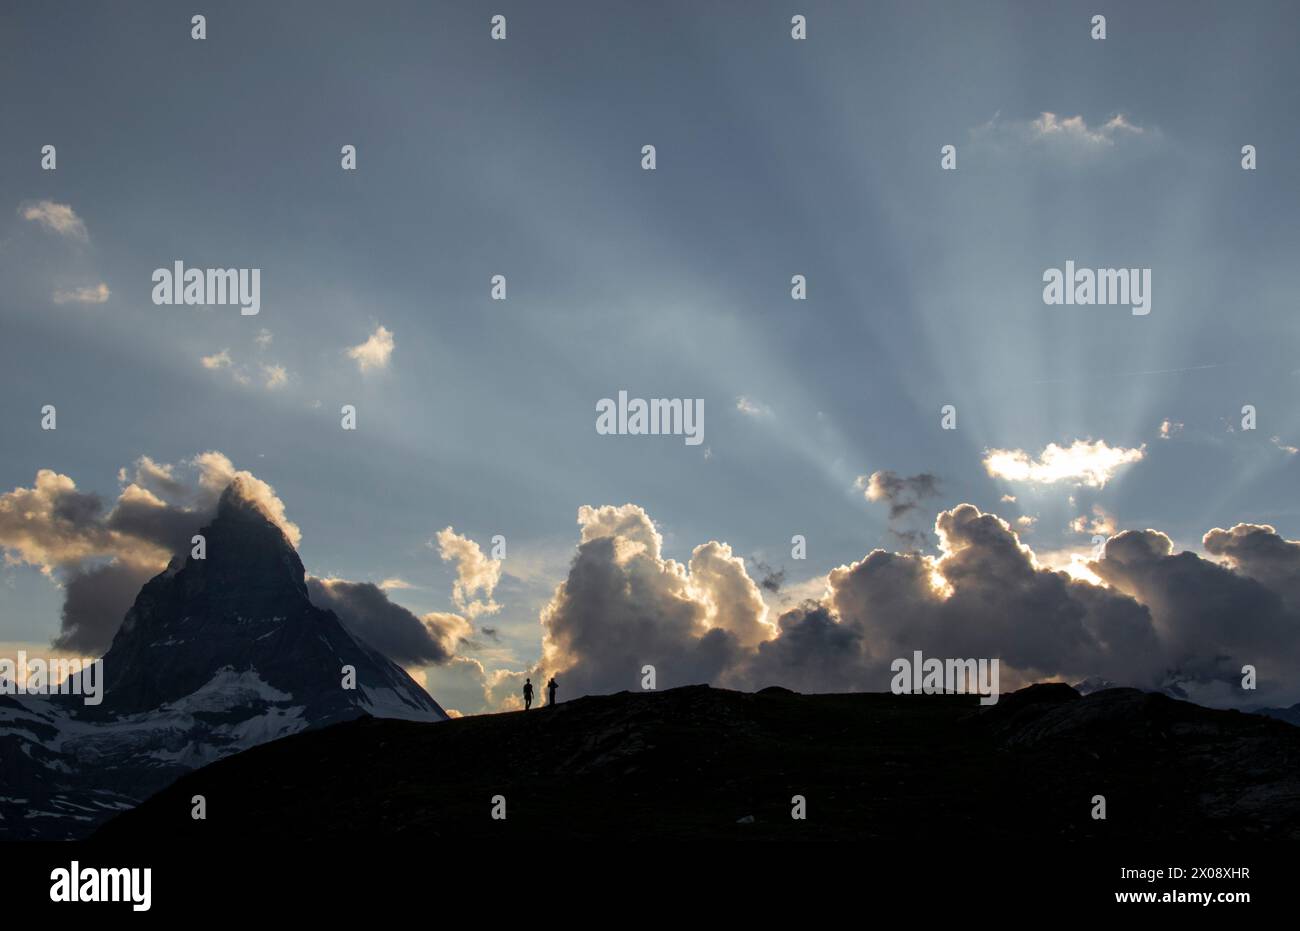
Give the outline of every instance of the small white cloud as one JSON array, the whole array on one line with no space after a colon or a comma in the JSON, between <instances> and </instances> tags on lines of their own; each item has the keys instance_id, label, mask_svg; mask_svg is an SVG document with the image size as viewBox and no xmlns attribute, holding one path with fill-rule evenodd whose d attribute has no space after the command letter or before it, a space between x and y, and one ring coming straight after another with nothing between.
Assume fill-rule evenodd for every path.
<instances>
[{"instance_id":1,"label":"small white cloud","mask_svg":"<svg viewBox=\"0 0 1300 931\"><path fill-rule=\"evenodd\" d=\"M1112 536L1117 532L1117 524L1114 517L1099 505L1093 505L1091 517L1087 515L1081 515L1075 518L1070 522L1069 527L1072 531L1082 534Z\"/></svg>"},{"instance_id":2,"label":"small white cloud","mask_svg":"<svg viewBox=\"0 0 1300 931\"><path fill-rule=\"evenodd\" d=\"M1276 447L1289 455L1295 455L1300 453L1300 448L1283 442L1280 437L1275 435L1269 439Z\"/></svg>"},{"instance_id":3,"label":"small white cloud","mask_svg":"<svg viewBox=\"0 0 1300 931\"><path fill-rule=\"evenodd\" d=\"M36 222L47 229L60 235L82 241L88 240L88 234L85 224L70 205L60 204L47 200L43 200L32 204L27 204L20 207L18 212L23 219Z\"/></svg>"},{"instance_id":4,"label":"small white cloud","mask_svg":"<svg viewBox=\"0 0 1300 931\"><path fill-rule=\"evenodd\" d=\"M273 343L273 335L269 329L263 328L258 333L255 338L255 342L259 349L266 349Z\"/></svg>"},{"instance_id":5,"label":"small white cloud","mask_svg":"<svg viewBox=\"0 0 1300 931\"><path fill-rule=\"evenodd\" d=\"M1019 449L994 449L985 451L984 466L991 477L1034 484L1050 484L1067 481L1099 488L1104 486L1122 466L1141 461L1145 455L1145 445L1138 448L1111 447L1103 440L1092 442L1076 439L1068 448L1050 443L1037 458Z\"/></svg>"},{"instance_id":6,"label":"small white cloud","mask_svg":"<svg viewBox=\"0 0 1300 931\"><path fill-rule=\"evenodd\" d=\"M251 371L249 367L243 364L236 364L228 349L224 349L219 352L200 358L204 368L212 371L229 370L230 376L237 384L245 386L253 384L255 371L260 371L260 377L263 387L269 390L277 389L288 383L289 373L281 364L262 364Z\"/></svg>"},{"instance_id":7,"label":"small white cloud","mask_svg":"<svg viewBox=\"0 0 1300 931\"><path fill-rule=\"evenodd\" d=\"M1160 425L1160 438L1167 439L1181 432L1184 428L1184 424L1180 422L1175 422L1165 418Z\"/></svg>"},{"instance_id":8,"label":"small white cloud","mask_svg":"<svg viewBox=\"0 0 1300 931\"><path fill-rule=\"evenodd\" d=\"M279 365L263 365L262 370L264 378L264 384L267 389L274 389L282 386L288 382L288 374L285 368Z\"/></svg>"},{"instance_id":9,"label":"small white cloud","mask_svg":"<svg viewBox=\"0 0 1300 931\"><path fill-rule=\"evenodd\" d=\"M758 417L768 416L772 413L770 408L765 405L745 396L739 396L736 402L736 409L747 416Z\"/></svg>"},{"instance_id":10,"label":"small white cloud","mask_svg":"<svg viewBox=\"0 0 1300 931\"><path fill-rule=\"evenodd\" d=\"M211 355L202 357L201 362L204 368L211 370L217 370L231 367L232 360L228 350L223 349L222 351Z\"/></svg>"},{"instance_id":11,"label":"small white cloud","mask_svg":"<svg viewBox=\"0 0 1300 931\"><path fill-rule=\"evenodd\" d=\"M378 587L386 591L393 590L406 590L415 589L416 586L400 578L394 577L382 580Z\"/></svg>"},{"instance_id":12,"label":"small white cloud","mask_svg":"<svg viewBox=\"0 0 1300 931\"><path fill-rule=\"evenodd\" d=\"M347 354L358 363L359 370L364 373L372 369L385 369L388 365L395 345L392 332L380 325L366 341L347 350Z\"/></svg>"},{"instance_id":13,"label":"small white cloud","mask_svg":"<svg viewBox=\"0 0 1300 931\"><path fill-rule=\"evenodd\" d=\"M59 304L73 303L96 304L106 303L112 293L106 283L101 282L95 286L83 287L72 289L58 289L54 292L53 299L54 303Z\"/></svg>"},{"instance_id":14,"label":"small white cloud","mask_svg":"<svg viewBox=\"0 0 1300 931\"><path fill-rule=\"evenodd\" d=\"M1003 121L998 113L987 122L971 130L971 137L974 142L1021 149L1036 148L1055 151L1061 154L1094 155L1113 150L1122 142L1158 138L1157 132L1134 123L1123 113L1114 115L1098 126L1090 126L1082 115L1062 117L1052 112L1042 112L1036 119Z\"/></svg>"},{"instance_id":15,"label":"small white cloud","mask_svg":"<svg viewBox=\"0 0 1300 931\"><path fill-rule=\"evenodd\" d=\"M1039 139L1056 138L1070 139L1085 144L1101 146L1113 146L1117 136L1125 134L1142 135L1146 130L1129 122L1123 114L1117 114L1099 128L1090 128L1082 116L1067 117L1063 119L1050 112L1044 112L1030 124L1033 132Z\"/></svg>"}]
</instances>

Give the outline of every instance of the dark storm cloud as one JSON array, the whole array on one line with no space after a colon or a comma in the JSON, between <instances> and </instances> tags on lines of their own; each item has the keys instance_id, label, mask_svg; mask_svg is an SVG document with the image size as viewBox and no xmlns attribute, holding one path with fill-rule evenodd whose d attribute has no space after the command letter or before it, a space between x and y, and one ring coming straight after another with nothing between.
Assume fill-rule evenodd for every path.
<instances>
[{"instance_id":1,"label":"dark storm cloud","mask_svg":"<svg viewBox=\"0 0 1300 931\"><path fill-rule=\"evenodd\" d=\"M64 601L61 613L61 632L53 641L53 647L84 655L97 656L106 651L140 589L155 573L152 567L143 567L115 561L108 564L89 569L74 569L69 572L64 581Z\"/></svg>"},{"instance_id":2,"label":"dark storm cloud","mask_svg":"<svg viewBox=\"0 0 1300 931\"><path fill-rule=\"evenodd\" d=\"M310 599L317 606L334 612L349 631L397 663L407 665L444 664L454 653L461 640L469 631L469 625L463 618L452 614L429 614L422 618L390 600L384 591L373 583L309 577L307 581Z\"/></svg>"},{"instance_id":3,"label":"dark storm cloud","mask_svg":"<svg viewBox=\"0 0 1300 931\"><path fill-rule=\"evenodd\" d=\"M1174 553L1170 538L1156 530L1122 532L1106 542L1103 558L1090 565L1101 579L1150 608L1160 630L1164 659L1173 672L1186 676L1190 669L1207 679L1240 671L1241 664L1284 664L1291 679L1298 673L1296 635L1300 630L1300 618L1288 608L1282 593L1249 576L1189 552ZM1259 558L1261 538L1244 534L1237 537L1217 537L1206 548L1257 558L1253 567L1276 574L1277 562Z\"/></svg>"},{"instance_id":4,"label":"dark storm cloud","mask_svg":"<svg viewBox=\"0 0 1300 931\"><path fill-rule=\"evenodd\" d=\"M1267 525L1239 524L1228 530L1215 529L1204 535L1203 544L1209 554L1225 558L1241 573L1278 592L1289 605L1289 610L1294 613L1300 611L1300 543L1283 539L1273 527Z\"/></svg>"}]
</instances>

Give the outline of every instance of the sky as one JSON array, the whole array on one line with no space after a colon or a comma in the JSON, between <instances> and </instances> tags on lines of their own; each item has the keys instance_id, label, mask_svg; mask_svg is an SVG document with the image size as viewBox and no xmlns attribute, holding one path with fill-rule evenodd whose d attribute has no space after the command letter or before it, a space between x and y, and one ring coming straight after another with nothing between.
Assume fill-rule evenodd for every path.
<instances>
[{"instance_id":1,"label":"sky","mask_svg":"<svg viewBox=\"0 0 1300 931\"><path fill-rule=\"evenodd\" d=\"M470 713L499 705L524 673L561 671L570 691L636 688L641 653L668 665L662 678L759 687L783 676L803 688L881 688L879 661L908 646L904 619L875 618L887 595L859 578L878 547L910 570L1002 534L1078 580L999 610L1029 623L1046 599L1065 598L1102 652L1022 658L1026 678L1097 673L1149 684L1175 666L1229 704L1223 668L1190 674L1197 662L1275 662L1271 698L1300 700L1284 677L1300 576L1300 410L1299 321L1291 279L1298 242L1296 5L1155 2L1107 11L1094 3L802 3L203 3L208 37L193 40L189 12L164 3L4 6L0 17L0 488L10 509L0 524L0 644L46 645L65 636L69 580L115 559L142 574L158 555L104 523L126 488L146 489L195 514L212 504L211 477L249 473L301 533L299 552L314 578L371 584L424 621L444 646L437 663L406 662L443 705ZM633 397L704 399L703 441L597 433L596 403L623 390ZM153 271L185 266L260 269L261 309L154 304ZM1044 270L1075 266L1151 269L1151 309L1043 303ZM1162 669L1129 669L1080 583L1141 605ZM103 513L51 511L57 542L33 543L18 521L43 469L102 499ZM1094 538L1129 531L1167 536L1170 573L1114 558L1108 572L1088 568ZM1189 634L1157 576L1186 594L1185 565L1233 588ZM860 664L777 655L783 643L854 628ZM1206 533L1239 525L1274 528L1249 537L1295 561L1267 570ZM932 614L936 632L972 625L994 596L972 592L966 613ZM1249 611L1271 618L1246 645L1224 639ZM1011 652L1005 642L935 635L934 646ZM507 39L491 39L491 15L507 17ZM807 16L807 39L791 38L792 14ZM357 430L340 429L340 408L356 407ZM807 300L791 299L792 275L806 276ZM1107 14L1105 40L1090 37L1095 13ZM356 171L341 168L342 146L356 146ZM42 170L43 145L56 146L57 169ZM492 276L506 276L506 300L492 300ZM956 171L940 167L944 145L956 146ZM41 429L44 405L56 407L57 430ZM1255 146L1257 169L1242 170L1242 146ZM1001 570L966 553L986 581Z\"/></svg>"}]
</instances>

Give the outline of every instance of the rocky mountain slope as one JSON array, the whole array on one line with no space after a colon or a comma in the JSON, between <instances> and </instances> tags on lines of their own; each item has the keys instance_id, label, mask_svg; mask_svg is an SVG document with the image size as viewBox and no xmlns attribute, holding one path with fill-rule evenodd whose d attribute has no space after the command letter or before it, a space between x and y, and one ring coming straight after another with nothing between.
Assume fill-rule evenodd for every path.
<instances>
[{"instance_id":1,"label":"rocky mountain slope","mask_svg":"<svg viewBox=\"0 0 1300 931\"><path fill-rule=\"evenodd\" d=\"M179 558L142 588L103 660L104 696L100 706L86 706L78 696L0 696L0 838L65 838L85 835L109 815L132 806L187 771L269 740L361 716L392 717L428 722L446 720L443 710L400 668L348 632L335 614L310 603L302 562L279 528L232 485L222 497L215 519L201 531L206 539L206 559ZM345 665L355 670L355 688L343 688Z\"/></svg>"}]
</instances>

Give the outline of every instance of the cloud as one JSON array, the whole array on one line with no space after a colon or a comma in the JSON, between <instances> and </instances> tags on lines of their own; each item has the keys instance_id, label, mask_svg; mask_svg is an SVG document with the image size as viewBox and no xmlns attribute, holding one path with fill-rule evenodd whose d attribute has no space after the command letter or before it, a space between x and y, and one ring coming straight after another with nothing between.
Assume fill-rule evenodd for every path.
<instances>
[{"instance_id":1,"label":"cloud","mask_svg":"<svg viewBox=\"0 0 1300 931\"><path fill-rule=\"evenodd\" d=\"M458 608L472 618L498 612L501 606L492 600L492 596L501 576L501 561L487 558L477 543L457 533L449 526L438 532L436 537L441 559L456 562L457 577L453 585L453 599ZM483 594L481 599L473 598L478 593Z\"/></svg>"},{"instance_id":2,"label":"cloud","mask_svg":"<svg viewBox=\"0 0 1300 931\"><path fill-rule=\"evenodd\" d=\"M1176 422L1167 418L1162 421L1160 426L1159 433L1161 439L1168 439L1175 435L1181 433L1184 428L1184 424L1180 422Z\"/></svg>"},{"instance_id":3,"label":"cloud","mask_svg":"<svg viewBox=\"0 0 1300 931\"><path fill-rule=\"evenodd\" d=\"M205 369L212 371L228 370L235 383L246 386L253 383L254 376L249 367L236 362L227 348L199 359ZM290 377L286 368L278 364L261 363L255 368L263 387L267 390L275 390L287 384Z\"/></svg>"},{"instance_id":4,"label":"cloud","mask_svg":"<svg viewBox=\"0 0 1300 931\"><path fill-rule=\"evenodd\" d=\"M889 504L889 516L892 521L904 516L916 508L921 500L939 494L938 478L928 472L905 477L888 470L874 472L867 476L859 476L855 481L855 487L863 489L866 499L873 502L884 501Z\"/></svg>"},{"instance_id":5,"label":"cloud","mask_svg":"<svg viewBox=\"0 0 1300 931\"><path fill-rule=\"evenodd\" d=\"M690 589L695 599L705 606L704 622L707 627L728 631L742 647L753 646L773 636L774 630L766 621L767 609L758 587L749 576L743 559L734 555L729 544L710 541L693 549L689 567Z\"/></svg>"},{"instance_id":6,"label":"cloud","mask_svg":"<svg viewBox=\"0 0 1300 931\"><path fill-rule=\"evenodd\" d=\"M185 551L194 532L211 520L222 492L234 482L238 492L281 528L296 547L301 540L300 530L285 517L284 506L271 486L246 471L237 470L226 455L212 450L176 465L158 463L146 456L117 474L123 487L110 507L96 494L79 491L72 477L40 469L31 488L20 487L0 495L0 545L8 562L33 565L64 587L61 632L54 640L57 647L96 656L106 650L141 584L165 568L172 555Z\"/></svg>"},{"instance_id":7,"label":"cloud","mask_svg":"<svg viewBox=\"0 0 1300 931\"><path fill-rule=\"evenodd\" d=\"M983 463L990 476L1011 481L1035 484L1049 484L1067 482L1099 488L1103 487L1122 466L1141 461L1145 455L1145 444L1137 448L1110 447L1104 440L1094 441L1076 440L1068 447L1061 447L1054 443L1048 445L1036 459L1021 449L986 449Z\"/></svg>"},{"instance_id":8,"label":"cloud","mask_svg":"<svg viewBox=\"0 0 1300 931\"><path fill-rule=\"evenodd\" d=\"M398 664L422 666L447 662L471 630L469 622L455 614L431 613L420 617L392 601L380 586L367 582L353 582L341 579L309 577L307 581L310 599L319 607L334 611L348 630Z\"/></svg>"},{"instance_id":9,"label":"cloud","mask_svg":"<svg viewBox=\"0 0 1300 931\"><path fill-rule=\"evenodd\" d=\"M1209 554L1223 558L1240 573L1259 582L1280 595L1293 613L1300 614L1300 542L1284 540L1272 526L1243 523L1226 530L1214 528L1203 537L1203 545Z\"/></svg>"},{"instance_id":10,"label":"cloud","mask_svg":"<svg viewBox=\"0 0 1300 931\"><path fill-rule=\"evenodd\" d=\"M437 696L439 702L449 714L454 710L462 714L475 714L493 710L505 710L523 707L520 695L523 682L530 673L505 669L487 670L480 661L471 657L456 656L446 663L425 669L425 685L430 694Z\"/></svg>"},{"instance_id":11,"label":"cloud","mask_svg":"<svg viewBox=\"0 0 1300 931\"><path fill-rule=\"evenodd\" d=\"M856 488L863 490L867 500L874 502L884 501L889 504L888 520L891 535L912 549L920 549L929 542L926 532L915 526L909 526L909 520L922 500L937 495L939 491L939 480L934 474L922 473L912 476L900 476L888 469L857 477L854 484Z\"/></svg>"},{"instance_id":12,"label":"cloud","mask_svg":"<svg viewBox=\"0 0 1300 931\"><path fill-rule=\"evenodd\" d=\"M285 368L279 365L262 365L262 371L264 378L264 385L269 391L282 386L288 382L288 374Z\"/></svg>"},{"instance_id":13,"label":"cloud","mask_svg":"<svg viewBox=\"0 0 1300 931\"><path fill-rule=\"evenodd\" d=\"M269 348L273 341L273 334L269 329L263 328L259 330L254 340L259 349L264 349Z\"/></svg>"},{"instance_id":14,"label":"cloud","mask_svg":"<svg viewBox=\"0 0 1300 931\"><path fill-rule=\"evenodd\" d=\"M1212 692L1212 685L1239 681L1242 664L1256 665L1274 690L1280 686L1293 702L1299 669L1296 632L1300 619L1289 596L1258 579L1187 552L1175 553L1170 538L1157 530L1126 531L1106 541L1103 558L1090 564L1098 576L1115 589L1148 606L1161 640L1158 656L1169 672L1169 678L1195 700L1197 692ZM1213 539L1207 546L1246 560L1263 546L1245 533L1232 540L1233 532L1211 532ZM1254 532L1272 537L1271 528L1253 528ZM1255 561L1252 568L1260 569L1262 561Z\"/></svg>"},{"instance_id":15,"label":"cloud","mask_svg":"<svg viewBox=\"0 0 1300 931\"><path fill-rule=\"evenodd\" d=\"M1091 509L1092 515L1079 515L1069 522L1069 528L1076 533L1092 535L1112 536L1118 528L1114 517L1099 505L1094 504Z\"/></svg>"},{"instance_id":16,"label":"cloud","mask_svg":"<svg viewBox=\"0 0 1300 931\"><path fill-rule=\"evenodd\" d=\"M208 356L201 357L201 363L204 368L211 370L218 370L224 368L228 368L232 366L232 359L228 350L224 349L219 352Z\"/></svg>"},{"instance_id":17,"label":"cloud","mask_svg":"<svg viewBox=\"0 0 1300 931\"><path fill-rule=\"evenodd\" d=\"M759 575L758 584L760 588L773 594L779 594L786 578L786 571L782 569L778 570L755 558L750 559Z\"/></svg>"},{"instance_id":18,"label":"cloud","mask_svg":"<svg viewBox=\"0 0 1300 931\"><path fill-rule=\"evenodd\" d=\"M769 407L745 396L739 396L736 401L736 409L747 416L756 417L761 417L770 416L772 412Z\"/></svg>"},{"instance_id":19,"label":"cloud","mask_svg":"<svg viewBox=\"0 0 1300 931\"><path fill-rule=\"evenodd\" d=\"M1064 139L1084 145L1103 146L1113 146L1117 138L1126 135L1141 135L1146 132L1142 127L1134 125L1122 114L1116 114L1099 127L1090 128L1082 116L1061 118L1050 112L1044 112L1029 124L1033 135L1040 140Z\"/></svg>"},{"instance_id":20,"label":"cloud","mask_svg":"<svg viewBox=\"0 0 1300 931\"><path fill-rule=\"evenodd\" d=\"M392 332L380 325L369 337L366 341L347 350L347 355L357 362L359 370L364 373L374 369L383 369L387 368L395 345Z\"/></svg>"},{"instance_id":21,"label":"cloud","mask_svg":"<svg viewBox=\"0 0 1300 931\"><path fill-rule=\"evenodd\" d=\"M892 659L919 651L944 658L1000 658L1004 690L1043 680L1077 681L1095 675L1138 688L1166 688L1212 704L1249 704L1300 699L1300 542L1282 540L1271 527L1247 524L1206 534L1204 546L1229 564L1223 566L1193 553L1174 553L1168 537L1156 531L1124 532L1109 539L1099 558L1074 567L1078 574L1044 566L1005 520L966 503L937 514L938 556L877 550L826 575L824 593L782 614L772 626L758 609L758 588L726 545L713 540L695 549L688 566L663 557L661 536L643 508L630 505L580 508L581 541L566 578L542 613L543 654L531 675L557 675L568 695L636 688L643 665L655 665L659 687L700 681L750 690L778 684L804 692L886 690ZM1255 663L1268 683L1248 698L1234 684L1244 663Z\"/></svg>"},{"instance_id":22,"label":"cloud","mask_svg":"<svg viewBox=\"0 0 1300 931\"><path fill-rule=\"evenodd\" d=\"M63 289L58 289L54 292L53 301L57 304L75 303L92 304L103 304L109 299L111 292L106 283L101 282L94 286L76 288L71 290Z\"/></svg>"},{"instance_id":23,"label":"cloud","mask_svg":"<svg viewBox=\"0 0 1300 931\"><path fill-rule=\"evenodd\" d=\"M1030 120L1003 120L1000 113L982 125L971 130L971 140L978 144L1024 152L1038 151L1066 158L1088 158L1116 151L1126 144L1155 141L1160 137L1157 131L1134 123L1127 115L1117 113L1098 125L1090 125L1082 115L1063 116L1047 111Z\"/></svg>"},{"instance_id":24,"label":"cloud","mask_svg":"<svg viewBox=\"0 0 1300 931\"><path fill-rule=\"evenodd\" d=\"M84 242L88 240L88 233L84 223L71 206L46 200L20 206L18 213L23 219L35 222L46 229L59 235Z\"/></svg>"},{"instance_id":25,"label":"cloud","mask_svg":"<svg viewBox=\"0 0 1300 931\"><path fill-rule=\"evenodd\" d=\"M655 666L658 688L717 680L743 650L742 641L756 637L764 625L765 611L760 594L728 547L711 540L692 553L692 569L661 556L662 539L646 512L637 505L581 507L578 514L581 541L566 578L542 612L544 636L541 662L534 673L556 674L569 696L637 688L645 665Z\"/></svg>"}]
</instances>

